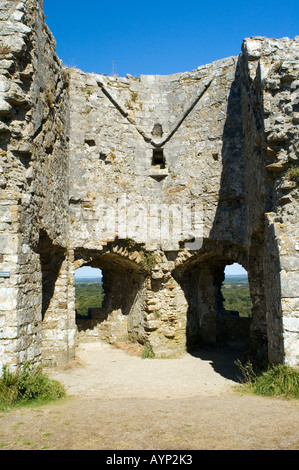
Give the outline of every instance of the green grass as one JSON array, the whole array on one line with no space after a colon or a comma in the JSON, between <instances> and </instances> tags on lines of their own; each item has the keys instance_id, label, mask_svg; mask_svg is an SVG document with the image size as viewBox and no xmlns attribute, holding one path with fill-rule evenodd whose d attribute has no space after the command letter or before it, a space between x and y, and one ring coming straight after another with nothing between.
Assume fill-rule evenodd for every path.
<instances>
[{"instance_id":1,"label":"green grass","mask_svg":"<svg viewBox=\"0 0 299 470\"><path fill-rule=\"evenodd\" d=\"M253 366L249 363L242 365L240 361L236 362L243 374L243 379L240 391L243 392L255 395L276 397L299 398L299 371L287 365L280 365L268 366L267 369L259 373L254 371Z\"/></svg>"},{"instance_id":2,"label":"green grass","mask_svg":"<svg viewBox=\"0 0 299 470\"><path fill-rule=\"evenodd\" d=\"M40 366L34 370L31 370L30 363L26 363L25 365L14 372L11 372L7 366L3 366L2 375L0 378L0 410L4 411L11 408L19 405L36 404L42 404L65 397L66 393L64 387L60 383L49 378L46 374L42 373Z\"/></svg>"},{"instance_id":3,"label":"green grass","mask_svg":"<svg viewBox=\"0 0 299 470\"><path fill-rule=\"evenodd\" d=\"M151 347L152 346L148 346L143 349L141 357L144 359L150 358L154 358L155 356L155 355Z\"/></svg>"}]
</instances>

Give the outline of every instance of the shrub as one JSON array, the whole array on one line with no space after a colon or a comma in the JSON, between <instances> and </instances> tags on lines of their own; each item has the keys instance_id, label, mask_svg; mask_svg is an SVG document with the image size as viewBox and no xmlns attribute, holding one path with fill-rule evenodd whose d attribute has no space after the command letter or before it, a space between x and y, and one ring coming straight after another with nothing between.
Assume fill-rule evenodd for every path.
<instances>
[{"instance_id":1,"label":"shrub","mask_svg":"<svg viewBox=\"0 0 299 470\"><path fill-rule=\"evenodd\" d=\"M142 261L141 263L144 270L148 272L149 272L152 270L156 263L156 258L154 254L150 252L148 252L140 251L140 254Z\"/></svg>"},{"instance_id":2,"label":"shrub","mask_svg":"<svg viewBox=\"0 0 299 470\"><path fill-rule=\"evenodd\" d=\"M131 91L131 98L133 102L136 102L138 95L138 93L134 91Z\"/></svg>"},{"instance_id":3,"label":"shrub","mask_svg":"<svg viewBox=\"0 0 299 470\"><path fill-rule=\"evenodd\" d=\"M238 360L236 363L240 368L243 374L244 380L242 390L256 395L269 396L281 396L291 398L299 398L299 371L286 365L277 365L269 367L264 371L260 373L254 371L253 366L248 362L244 367Z\"/></svg>"},{"instance_id":4,"label":"shrub","mask_svg":"<svg viewBox=\"0 0 299 470\"><path fill-rule=\"evenodd\" d=\"M47 375L42 373L40 366L34 370L30 370L30 363L26 363L22 368L20 368L15 372L10 371L7 366L3 366L3 374L0 379L0 409L4 410L5 409L20 404L24 404L33 401L45 402L54 400L65 397L65 389L59 382L49 379Z\"/></svg>"}]
</instances>

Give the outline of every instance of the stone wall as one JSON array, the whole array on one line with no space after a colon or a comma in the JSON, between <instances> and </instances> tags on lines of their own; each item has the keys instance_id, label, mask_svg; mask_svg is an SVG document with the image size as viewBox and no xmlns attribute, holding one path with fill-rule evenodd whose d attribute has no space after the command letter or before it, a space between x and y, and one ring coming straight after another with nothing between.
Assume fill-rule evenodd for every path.
<instances>
[{"instance_id":1,"label":"stone wall","mask_svg":"<svg viewBox=\"0 0 299 470\"><path fill-rule=\"evenodd\" d=\"M226 265L238 261L248 272L252 305L252 315L247 342L247 354L257 359L298 365L298 244L298 40L257 38L245 39L239 57L225 58L192 71L168 76L110 77L64 68L55 51L55 41L45 24L41 1L0 1L1 36L0 41L0 136L1 152L0 185L0 236L0 362L16 365L29 360L50 365L65 364L74 357L76 341L86 337L108 341L136 341L152 348L156 356L173 356L194 345L213 345L235 337L239 327L224 311L221 290ZM74 271L83 264L101 268L104 274L105 310L95 313L89 325L75 325Z\"/></svg>"},{"instance_id":2,"label":"stone wall","mask_svg":"<svg viewBox=\"0 0 299 470\"><path fill-rule=\"evenodd\" d=\"M46 316L45 303L46 270L41 259L47 257L46 264L55 263L52 247L60 247L65 252L67 233L68 196L67 192L68 170L68 114L67 75L55 53L55 42L44 21L42 2L0 1L1 23L0 69L1 95L0 103L1 131L1 204L1 270L9 273L9 278L1 278L1 362L15 365L26 361L39 362L42 354L43 328L42 317ZM67 299L63 293L60 298L67 304Z\"/></svg>"},{"instance_id":3,"label":"stone wall","mask_svg":"<svg viewBox=\"0 0 299 470\"><path fill-rule=\"evenodd\" d=\"M287 38L280 39L253 38L244 41L242 52L246 63L245 93L247 93L247 105L251 108L252 118L248 121L247 144L252 145L248 151L248 172L247 170L249 201L247 205L251 215L248 226L258 241L258 250L262 255L259 270L263 279L263 308L266 312L265 321L269 346L269 360L281 362L285 360L292 365L298 364L298 230L299 226L298 193L298 176L292 176L298 172L298 105L299 69L298 65L299 49L298 38L291 40ZM257 242L253 250L257 253ZM256 188L253 194L252 185ZM251 99L251 106L248 103Z\"/></svg>"},{"instance_id":4,"label":"stone wall","mask_svg":"<svg viewBox=\"0 0 299 470\"><path fill-rule=\"evenodd\" d=\"M189 251L184 248L189 232L178 226L177 220L170 224L167 236L160 226L159 210L193 210L196 205L203 209L201 237L212 238L222 242L245 246L244 206L240 203L244 198L244 157L241 139L242 131L241 95L238 58L228 58L190 72L171 76L109 77L72 70L70 80L70 215L70 245L80 261L81 252L90 257L88 264L102 268L101 258L107 251L117 252L119 243L123 254L138 252L153 259L150 273L144 272L144 276L149 276L145 300L140 306L137 340L150 345L156 355L172 355L186 350L186 329L192 318L183 285L174 278L172 272L181 261L176 259L180 252L184 252L183 259L189 259ZM111 284L114 297L126 297L128 292L135 291L133 282L118 284L115 279ZM105 329L111 320L115 332L115 311L111 310L104 324ZM163 153L164 162L156 165L154 160L158 151ZM114 268L109 265L104 271L104 280ZM206 323L216 323L208 317L213 313L209 307ZM230 185L224 187L223 180L229 175ZM123 277L130 277L127 267ZM116 268L121 270L123 266L120 261ZM209 334L205 326L202 336ZM145 212L146 219L138 219ZM167 220L162 211L162 222ZM123 211L128 213L124 222ZM122 322L118 322L122 335ZM212 335L214 339L217 335L215 330Z\"/></svg>"},{"instance_id":5,"label":"stone wall","mask_svg":"<svg viewBox=\"0 0 299 470\"><path fill-rule=\"evenodd\" d=\"M130 238L137 243L146 243L147 249L178 250L184 234L174 232L171 240L160 239L158 232L147 233L147 240L132 233L118 233L116 228L105 226L104 210L117 210L118 200L126 195L127 204L133 205L142 204L153 211L162 204L205 204L204 231L207 237L215 220L222 170L222 144L227 112L227 98L235 77L237 59L229 58L198 69L192 72L170 76L110 77L86 74L78 70L71 70L70 89L71 115L70 151L70 234L72 246L96 248L109 240L113 241L115 237ZM241 193L245 188L240 187L242 150L240 143L234 151L235 162L230 165L231 192ZM157 151L163 152L165 161L163 169L153 162ZM231 224L226 220L228 231ZM243 235L238 233L238 240Z\"/></svg>"},{"instance_id":6,"label":"stone wall","mask_svg":"<svg viewBox=\"0 0 299 470\"><path fill-rule=\"evenodd\" d=\"M298 187L295 179L289 179L289 170L298 164L297 105L292 101L296 92L298 40L245 39L240 57L221 60L188 73L170 76L108 77L71 70L71 116L70 235L75 252L83 247L93 250L100 256L102 248L122 238L141 245L143 250L155 253L156 264L152 267L149 285L153 282L158 288L148 290L149 305L145 304L140 322L145 328L141 337L147 339L157 354L184 348L191 337L209 344L215 344L220 334L221 314L221 279L225 265L237 261L248 270L252 303L252 318L248 350L262 360L266 355L271 361L297 364L297 343L298 339L296 289L283 295L282 285L292 285L298 273L298 262L293 248L288 260L282 255L275 217L294 240L296 240L298 213ZM187 234L178 230L165 239L157 229L138 238L140 222L135 222L134 230L118 233L119 225L110 222L111 208L117 213L118 203L125 196L126 207L144 205L153 217L156 209L173 204L203 204L203 246L196 252L186 249ZM177 294L170 299L164 287L169 283L177 285ZM160 168L153 160L158 151L163 151Z\"/></svg>"}]
</instances>

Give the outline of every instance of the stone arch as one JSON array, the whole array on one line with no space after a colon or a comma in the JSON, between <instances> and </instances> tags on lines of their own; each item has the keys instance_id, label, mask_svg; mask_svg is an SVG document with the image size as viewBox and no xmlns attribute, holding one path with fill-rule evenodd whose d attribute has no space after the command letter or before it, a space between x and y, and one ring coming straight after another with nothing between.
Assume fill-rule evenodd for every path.
<instances>
[{"instance_id":1,"label":"stone arch","mask_svg":"<svg viewBox=\"0 0 299 470\"><path fill-rule=\"evenodd\" d=\"M210 241L205 241L202 250L193 254L183 252L177 260L173 276L183 289L188 305L186 328L186 348L205 346L216 346L223 345L231 336L233 331L240 329L240 339L246 339L246 345L244 342L244 357L253 352L252 341L252 325L255 324L254 319L255 312L253 307L251 319L241 320L238 327L235 323L239 320L231 318L228 323L225 319L225 312L221 288L225 277L224 271L226 266L235 262L243 266L248 273L251 297L253 301L250 272L247 251L241 247L231 244L215 244Z\"/></svg>"},{"instance_id":2,"label":"stone arch","mask_svg":"<svg viewBox=\"0 0 299 470\"><path fill-rule=\"evenodd\" d=\"M100 340L110 343L123 342L127 341L144 343L144 308L146 291L147 273L144 251L138 251L128 242L112 244L103 250L78 249L74 251L74 263L75 269L82 266L89 266L101 269L103 286L105 296L104 304L98 308L91 309L88 321L82 319L77 321L77 333L79 341Z\"/></svg>"}]
</instances>

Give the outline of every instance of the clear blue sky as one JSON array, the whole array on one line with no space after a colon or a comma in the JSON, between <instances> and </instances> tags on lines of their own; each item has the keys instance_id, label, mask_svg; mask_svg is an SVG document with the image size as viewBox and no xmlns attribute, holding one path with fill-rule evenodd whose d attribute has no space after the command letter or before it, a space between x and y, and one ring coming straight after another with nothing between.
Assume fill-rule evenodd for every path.
<instances>
[{"instance_id":1,"label":"clear blue sky","mask_svg":"<svg viewBox=\"0 0 299 470\"><path fill-rule=\"evenodd\" d=\"M189 71L218 59L239 54L243 38L257 35L278 38L287 36L291 38L299 34L299 0L264 0L227 1L209 0L202 1L186 0L159 1L125 0L86 0L44 0L44 9L47 23L56 38L58 55L65 65L79 67L82 71L111 75L114 61L114 71L120 76L124 76L128 73L135 76L142 74L168 74Z\"/></svg>"}]
</instances>

